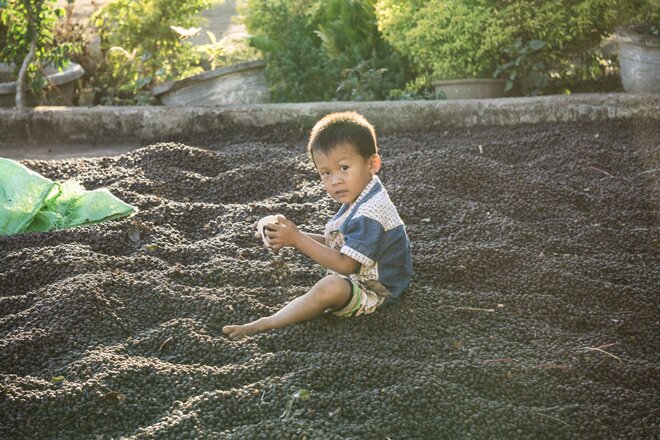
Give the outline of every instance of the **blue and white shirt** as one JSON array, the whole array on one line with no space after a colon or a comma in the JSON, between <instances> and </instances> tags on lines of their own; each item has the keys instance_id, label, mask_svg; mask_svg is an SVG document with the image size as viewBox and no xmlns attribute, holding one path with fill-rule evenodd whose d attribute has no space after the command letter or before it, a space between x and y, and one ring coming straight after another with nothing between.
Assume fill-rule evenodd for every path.
<instances>
[{"instance_id":1,"label":"blue and white shirt","mask_svg":"<svg viewBox=\"0 0 660 440\"><path fill-rule=\"evenodd\" d=\"M348 276L365 285L373 285L372 281L376 281L386 288L388 296L395 299L409 286L412 275L412 263L410 242L405 230L405 226L378 177L375 175L356 200L353 205L343 204L331 221L326 225L325 232L326 245L335 249L361 263L359 271Z\"/></svg>"}]
</instances>

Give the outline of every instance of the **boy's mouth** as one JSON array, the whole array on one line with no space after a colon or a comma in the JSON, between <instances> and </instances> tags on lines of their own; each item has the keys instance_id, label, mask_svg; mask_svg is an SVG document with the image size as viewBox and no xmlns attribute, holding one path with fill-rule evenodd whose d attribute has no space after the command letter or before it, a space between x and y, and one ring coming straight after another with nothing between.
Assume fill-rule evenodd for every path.
<instances>
[{"instance_id":1,"label":"boy's mouth","mask_svg":"<svg viewBox=\"0 0 660 440\"><path fill-rule=\"evenodd\" d=\"M348 192L347 190L338 190L340 191L336 191L335 195L336 195L337 198L345 196Z\"/></svg>"}]
</instances>

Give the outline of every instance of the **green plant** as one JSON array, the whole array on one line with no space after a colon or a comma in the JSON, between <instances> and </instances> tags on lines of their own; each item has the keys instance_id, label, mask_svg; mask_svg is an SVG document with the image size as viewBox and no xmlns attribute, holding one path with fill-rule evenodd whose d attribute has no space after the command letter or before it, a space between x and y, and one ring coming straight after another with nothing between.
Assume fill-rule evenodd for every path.
<instances>
[{"instance_id":1,"label":"green plant","mask_svg":"<svg viewBox=\"0 0 660 440\"><path fill-rule=\"evenodd\" d=\"M615 91L623 91L619 71L619 64L614 55L605 55L601 49L586 52L582 58L573 60L563 71L562 75L555 73L551 74L550 82L545 90L549 93L558 94L583 93L605 93Z\"/></svg>"},{"instance_id":2,"label":"green plant","mask_svg":"<svg viewBox=\"0 0 660 440\"><path fill-rule=\"evenodd\" d=\"M249 0L242 12L248 29L252 35L251 44L263 53L268 63L266 74L271 90L271 98L277 101L301 101L339 99L344 100L362 100L385 99L391 97L413 77L408 61L382 37L379 30L373 0L276 0L272 1Z\"/></svg>"},{"instance_id":3,"label":"green plant","mask_svg":"<svg viewBox=\"0 0 660 440\"><path fill-rule=\"evenodd\" d=\"M0 34L1 39L0 61L14 63L17 80L16 107L24 107L24 89L26 85L35 96L44 93L49 86L45 69L48 65L54 66L59 70L66 66L68 62L68 55L77 50L78 46L68 43L61 44L54 38L54 31L58 18L64 15L64 9L55 7L55 0L0 0L0 22L3 28Z\"/></svg>"},{"instance_id":4,"label":"green plant","mask_svg":"<svg viewBox=\"0 0 660 440\"><path fill-rule=\"evenodd\" d=\"M433 81L432 77L428 74L419 74L411 80L407 82L403 88L399 89L394 89L389 92L391 99L402 100L413 100L411 99L420 100L418 99L431 100L436 99L436 94L434 86L432 85Z\"/></svg>"},{"instance_id":5,"label":"green plant","mask_svg":"<svg viewBox=\"0 0 660 440\"><path fill-rule=\"evenodd\" d=\"M497 32L497 19L487 2L476 0L471 1L441 0L395 0L380 1L375 4L380 28L385 38L402 53L408 54L414 63L418 74L428 74L437 79L449 79L479 77L490 77L496 68L498 56L506 37Z\"/></svg>"},{"instance_id":6,"label":"green plant","mask_svg":"<svg viewBox=\"0 0 660 440\"><path fill-rule=\"evenodd\" d=\"M570 72L583 71L578 76L596 72L593 67L598 55L597 47L604 36L612 32L617 25L626 21L635 7L654 0L539 0L535 1L505 0L379 0L376 5L381 30L388 41L402 52L409 54L419 75L442 79L465 77L490 77L494 74L506 74L513 90L525 94L539 94L553 90L558 79L569 77ZM536 40L545 42L542 46L535 49L529 44Z\"/></svg>"},{"instance_id":7,"label":"green plant","mask_svg":"<svg viewBox=\"0 0 660 440\"><path fill-rule=\"evenodd\" d=\"M201 56L201 66L208 70L212 70L220 67L252 61L261 58L259 51L249 45L247 39L242 38L231 40L222 39L218 41L214 33L206 31L210 43L196 46L196 49Z\"/></svg>"},{"instance_id":8,"label":"green plant","mask_svg":"<svg viewBox=\"0 0 660 440\"><path fill-rule=\"evenodd\" d=\"M623 18L621 19L620 28L626 28L639 34L648 35L656 37L660 36L660 3L656 0L628 0L629 5Z\"/></svg>"},{"instance_id":9,"label":"green plant","mask_svg":"<svg viewBox=\"0 0 660 440\"><path fill-rule=\"evenodd\" d=\"M387 91L384 85L387 69L383 68L375 68L372 60L365 60L355 66L344 69L341 74L341 79L338 86L335 91L336 98L340 100L351 100L360 101L384 99L383 92Z\"/></svg>"},{"instance_id":10,"label":"green plant","mask_svg":"<svg viewBox=\"0 0 660 440\"><path fill-rule=\"evenodd\" d=\"M210 42L206 44L198 46L196 49L203 57L203 61L210 71L220 66L223 65L226 59L226 51L222 44L217 39L214 33L207 31L206 33Z\"/></svg>"},{"instance_id":11,"label":"green plant","mask_svg":"<svg viewBox=\"0 0 660 440\"><path fill-rule=\"evenodd\" d=\"M320 101L332 99L336 87L339 69L323 48L321 38L315 33L322 18L322 0L248 0L240 10L247 28L251 35L249 44L262 52L268 64L265 73L269 84L271 100L281 102Z\"/></svg>"},{"instance_id":12,"label":"green plant","mask_svg":"<svg viewBox=\"0 0 660 440\"><path fill-rule=\"evenodd\" d=\"M603 38L608 35L625 15L624 9L638 0L558 0L554 2L546 1L535 3L499 0L494 4L503 28L514 42L503 48L500 58L500 65L505 65L523 55L523 60L516 68L517 74L514 84L519 94L534 95L545 93L556 93L559 87L562 92L570 93L573 89L577 90L577 82L584 84L600 82L598 75L604 72L596 68L599 64L599 45ZM545 43L533 51L528 45L536 39ZM527 44L513 50L518 39Z\"/></svg>"},{"instance_id":13,"label":"green plant","mask_svg":"<svg viewBox=\"0 0 660 440\"><path fill-rule=\"evenodd\" d=\"M390 90L404 86L410 75L406 60L383 39L378 29L377 20L373 0L330 0L325 3L321 21L316 32L321 39L323 47L328 55L340 69L339 85L336 89L336 98L346 100L372 100L388 98Z\"/></svg>"},{"instance_id":14,"label":"green plant","mask_svg":"<svg viewBox=\"0 0 660 440\"><path fill-rule=\"evenodd\" d=\"M225 65L230 65L262 59L263 55L260 51L249 45L249 38L240 38L226 41L222 43L224 48L224 61Z\"/></svg>"},{"instance_id":15,"label":"green plant","mask_svg":"<svg viewBox=\"0 0 660 440\"><path fill-rule=\"evenodd\" d=\"M655 0L637 0L636 12L630 15L626 21L617 28L617 33L622 36L634 37L637 41L658 44L660 41L660 4Z\"/></svg>"},{"instance_id":16,"label":"green plant","mask_svg":"<svg viewBox=\"0 0 660 440\"><path fill-rule=\"evenodd\" d=\"M503 49L503 52L509 61L504 64L498 66L493 75L495 77L499 77L503 72L507 74L506 82L504 90L506 92L512 89L520 73L525 72L526 76L525 80L527 87L528 95L538 95L548 85L548 77L545 75L546 65L542 58L534 57L535 52L541 50L545 45L544 41L534 39L524 43L521 38L517 38L512 45Z\"/></svg>"},{"instance_id":17,"label":"green plant","mask_svg":"<svg viewBox=\"0 0 660 440\"><path fill-rule=\"evenodd\" d=\"M102 50L105 55L104 60L97 72L97 86L102 90L102 104L144 104L153 102L149 89L155 85L202 71L199 65L200 56L189 42L183 40L172 30L171 26L190 27L197 24L199 13L210 5L210 0L145 0L137 2L132 0L116 0L105 6L94 15L93 22L97 28L102 41Z\"/></svg>"}]
</instances>

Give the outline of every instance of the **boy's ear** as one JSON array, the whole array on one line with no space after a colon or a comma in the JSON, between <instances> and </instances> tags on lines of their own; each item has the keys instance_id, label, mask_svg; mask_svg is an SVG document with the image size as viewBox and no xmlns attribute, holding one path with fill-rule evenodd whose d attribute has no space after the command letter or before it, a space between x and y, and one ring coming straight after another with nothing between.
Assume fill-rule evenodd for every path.
<instances>
[{"instance_id":1,"label":"boy's ear","mask_svg":"<svg viewBox=\"0 0 660 440\"><path fill-rule=\"evenodd\" d=\"M370 172L373 174L377 173L380 170L382 163L380 155L376 153L377 154L373 154L369 160L369 164Z\"/></svg>"}]
</instances>

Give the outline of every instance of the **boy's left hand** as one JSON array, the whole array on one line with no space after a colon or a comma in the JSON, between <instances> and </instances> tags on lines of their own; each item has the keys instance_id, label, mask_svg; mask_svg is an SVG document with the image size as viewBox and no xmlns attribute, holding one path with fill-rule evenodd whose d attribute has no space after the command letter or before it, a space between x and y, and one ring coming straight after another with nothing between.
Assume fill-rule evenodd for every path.
<instances>
[{"instance_id":1,"label":"boy's left hand","mask_svg":"<svg viewBox=\"0 0 660 440\"><path fill-rule=\"evenodd\" d=\"M266 230L266 234L270 245L275 252L284 247L289 246L295 247L296 242L302 234L294 223L287 219L282 215L278 215L277 223L270 223L266 225L270 230Z\"/></svg>"}]
</instances>

